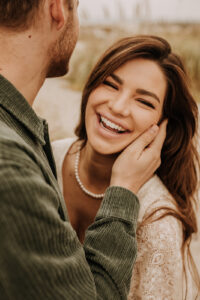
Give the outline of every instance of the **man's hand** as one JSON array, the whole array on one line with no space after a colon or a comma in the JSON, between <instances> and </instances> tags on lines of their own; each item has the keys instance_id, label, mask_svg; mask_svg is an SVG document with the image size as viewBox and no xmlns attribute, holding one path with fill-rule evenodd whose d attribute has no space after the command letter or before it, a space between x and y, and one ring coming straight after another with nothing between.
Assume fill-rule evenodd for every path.
<instances>
[{"instance_id":1,"label":"man's hand","mask_svg":"<svg viewBox=\"0 0 200 300\"><path fill-rule=\"evenodd\" d=\"M167 119L161 123L160 128L156 125L154 125L149 129L141 135L124 150L119 156L113 165L110 186L120 186L126 188L130 190L136 194L140 188L154 173L161 164L161 152L164 141L166 136Z\"/></svg>"}]
</instances>

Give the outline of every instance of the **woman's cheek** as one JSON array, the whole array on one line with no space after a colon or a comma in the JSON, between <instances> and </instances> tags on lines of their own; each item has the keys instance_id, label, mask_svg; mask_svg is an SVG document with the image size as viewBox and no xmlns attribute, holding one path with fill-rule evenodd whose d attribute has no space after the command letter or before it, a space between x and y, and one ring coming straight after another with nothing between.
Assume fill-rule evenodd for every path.
<instances>
[{"instance_id":1,"label":"woman's cheek","mask_svg":"<svg viewBox=\"0 0 200 300\"><path fill-rule=\"evenodd\" d=\"M135 115L135 125L140 133L143 133L145 131L154 124L157 124L159 120L159 114L149 110L143 111L145 110L141 111L142 110L138 111L137 112Z\"/></svg>"}]
</instances>

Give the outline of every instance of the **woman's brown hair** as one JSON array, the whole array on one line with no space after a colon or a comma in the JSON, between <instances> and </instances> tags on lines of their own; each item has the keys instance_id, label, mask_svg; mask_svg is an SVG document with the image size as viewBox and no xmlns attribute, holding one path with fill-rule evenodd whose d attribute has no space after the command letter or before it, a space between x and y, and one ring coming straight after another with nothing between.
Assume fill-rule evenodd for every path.
<instances>
[{"instance_id":1,"label":"woman's brown hair","mask_svg":"<svg viewBox=\"0 0 200 300\"><path fill-rule=\"evenodd\" d=\"M188 256L191 268L191 272L199 290L200 286L199 276L191 255L189 248L192 234L197 232L197 220L195 212L196 201L195 197L198 187L198 180L199 158L194 139L197 133L198 125L198 107L190 92L189 88L187 75L181 59L177 55L173 53L168 42L162 38L154 36L136 36L134 37L124 38L117 42L106 51L97 63L90 75L83 91L80 122L76 129L75 133L85 144L87 140L87 135L85 125L85 112L88 99L92 91L102 83L111 74L122 65L128 61L137 58L144 58L153 61L159 65L167 81L167 90L164 103L162 119L168 118L167 134L165 142L162 149L161 158L162 163L157 171L157 174L165 185L176 201L177 209L174 210L165 207L165 213L161 216L173 215L183 223L183 242L182 249L183 253L188 247ZM154 211L145 220L153 219Z\"/></svg>"}]
</instances>

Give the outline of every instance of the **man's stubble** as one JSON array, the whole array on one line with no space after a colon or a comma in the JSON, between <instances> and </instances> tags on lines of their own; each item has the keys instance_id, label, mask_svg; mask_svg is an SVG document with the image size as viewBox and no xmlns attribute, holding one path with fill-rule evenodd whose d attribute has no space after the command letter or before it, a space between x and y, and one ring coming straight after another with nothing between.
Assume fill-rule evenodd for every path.
<instances>
[{"instance_id":1,"label":"man's stubble","mask_svg":"<svg viewBox=\"0 0 200 300\"><path fill-rule=\"evenodd\" d=\"M59 38L49 49L49 63L47 69L46 76L47 78L54 77L58 77L63 76L68 73L69 67L69 62L77 41L78 33L76 26L74 24L73 19L69 20Z\"/></svg>"}]
</instances>

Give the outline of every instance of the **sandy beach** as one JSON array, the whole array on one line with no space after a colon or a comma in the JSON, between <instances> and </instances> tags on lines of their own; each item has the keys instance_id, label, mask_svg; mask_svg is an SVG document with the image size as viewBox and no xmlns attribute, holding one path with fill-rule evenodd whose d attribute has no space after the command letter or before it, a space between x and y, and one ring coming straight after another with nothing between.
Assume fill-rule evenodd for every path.
<instances>
[{"instance_id":1,"label":"sandy beach","mask_svg":"<svg viewBox=\"0 0 200 300\"><path fill-rule=\"evenodd\" d=\"M73 132L76 125L79 119L79 115L81 95L80 92L72 91L67 88L67 83L65 78L57 78L53 79L47 79L44 84L37 97L34 104L34 108L37 113L48 121L49 125L50 135L52 140L60 139L65 137L74 136ZM200 234L193 237L193 241L191 247L194 257L200 271ZM200 217L198 218L199 225L200 229ZM199 193L199 201L200 199L200 191ZM200 212L197 214L200 216Z\"/></svg>"}]
</instances>

